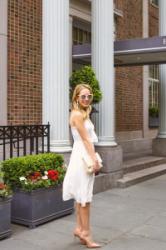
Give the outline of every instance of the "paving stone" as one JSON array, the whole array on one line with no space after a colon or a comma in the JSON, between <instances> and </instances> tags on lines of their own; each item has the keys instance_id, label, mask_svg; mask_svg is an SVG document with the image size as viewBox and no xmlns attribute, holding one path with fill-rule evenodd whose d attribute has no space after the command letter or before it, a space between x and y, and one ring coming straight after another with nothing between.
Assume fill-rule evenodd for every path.
<instances>
[{"instance_id":1,"label":"paving stone","mask_svg":"<svg viewBox=\"0 0 166 250\"><path fill-rule=\"evenodd\" d=\"M135 228L132 232L132 234L141 236L147 238L154 240L162 241L166 243L166 239L165 234L166 232L165 227L157 226L148 225L144 225L142 226L141 226L137 228Z\"/></svg>"},{"instance_id":2,"label":"paving stone","mask_svg":"<svg viewBox=\"0 0 166 250\"><path fill-rule=\"evenodd\" d=\"M137 236L123 235L123 237L117 239L112 241L113 242L109 244L102 248L102 250L165 250L166 248L166 243L161 241L149 239L150 238L139 237Z\"/></svg>"},{"instance_id":3,"label":"paving stone","mask_svg":"<svg viewBox=\"0 0 166 250\"><path fill-rule=\"evenodd\" d=\"M153 179L130 187L126 189L113 189L94 195L94 197L91 209L91 221L93 236L96 241L102 244L102 250L166 250L166 239L165 235L166 229L166 198L165 191L166 175ZM74 240L72 233L75 225L75 214L72 214L39 226L34 229L14 224L12 224L12 237L0 241L0 250L79 250L86 249L85 246L81 245L78 239Z\"/></svg>"}]
</instances>

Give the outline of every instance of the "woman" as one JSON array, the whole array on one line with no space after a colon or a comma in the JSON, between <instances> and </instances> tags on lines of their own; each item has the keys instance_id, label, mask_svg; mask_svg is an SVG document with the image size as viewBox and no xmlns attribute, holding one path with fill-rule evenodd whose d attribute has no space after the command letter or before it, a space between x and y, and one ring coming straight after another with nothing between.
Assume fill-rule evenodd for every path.
<instances>
[{"instance_id":1,"label":"woman","mask_svg":"<svg viewBox=\"0 0 166 250\"><path fill-rule=\"evenodd\" d=\"M99 163L97 160L93 143L98 141L97 137L94 131L94 127L89 117L91 110L91 104L93 97L92 90L89 85L83 84L78 84L73 92L72 103L72 109L70 117L70 122L71 130L73 137L74 141L73 148L68 168L64 179L63 186L63 200L75 199L76 203L76 226L74 232L74 236L78 237L82 243L86 245L89 248L97 248L101 246L93 241L91 237L90 228L90 204L92 200L93 192L93 186L94 182L95 174L99 169ZM83 157L88 153L93 163L93 170L94 170L92 174L87 173L85 167L85 163Z\"/></svg>"}]
</instances>

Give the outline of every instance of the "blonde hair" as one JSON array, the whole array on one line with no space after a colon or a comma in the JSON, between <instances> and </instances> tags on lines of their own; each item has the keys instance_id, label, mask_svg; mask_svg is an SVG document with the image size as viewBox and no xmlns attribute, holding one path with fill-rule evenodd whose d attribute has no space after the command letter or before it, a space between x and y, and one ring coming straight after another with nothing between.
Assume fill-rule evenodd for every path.
<instances>
[{"instance_id":1,"label":"blonde hair","mask_svg":"<svg viewBox=\"0 0 166 250\"><path fill-rule=\"evenodd\" d=\"M90 86L88 84L82 83L77 85L76 86L73 93L72 98L72 110L77 110L81 112L83 116L83 118L84 120L88 118L89 118L89 116L91 112L92 108L90 104L87 108L83 108L83 107L79 105L78 100L78 95L80 94L81 90L86 89L88 89L92 95L92 90Z\"/></svg>"}]
</instances>

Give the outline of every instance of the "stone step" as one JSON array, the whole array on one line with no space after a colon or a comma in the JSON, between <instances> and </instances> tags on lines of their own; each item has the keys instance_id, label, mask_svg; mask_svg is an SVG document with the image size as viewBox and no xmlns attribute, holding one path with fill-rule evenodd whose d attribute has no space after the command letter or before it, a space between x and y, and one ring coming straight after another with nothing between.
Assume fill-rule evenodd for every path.
<instances>
[{"instance_id":1,"label":"stone step","mask_svg":"<svg viewBox=\"0 0 166 250\"><path fill-rule=\"evenodd\" d=\"M152 155L152 149L148 150L150 149L146 150L145 150L137 152L133 152L123 153L123 158L124 160L128 160L137 158L146 156L151 155Z\"/></svg>"},{"instance_id":2,"label":"stone step","mask_svg":"<svg viewBox=\"0 0 166 250\"><path fill-rule=\"evenodd\" d=\"M123 166L124 174L125 174L137 171L151 167L166 163L166 158L162 157L152 156L146 156L133 159L127 160L124 161Z\"/></svg>"},{"instance_id":3,"label":"stone step","mask_svg":"<svg viewBox=\"0 0 166 250\"><path fill-rule=\"evenodd\" d=\"M134 172L125 174L122 178L117 181L117 186L121 188L123 188L139 183L144 181L161 175L166 173L166 164L161 164L156 166L148 168Z\"/></svg>"}]
</instances>

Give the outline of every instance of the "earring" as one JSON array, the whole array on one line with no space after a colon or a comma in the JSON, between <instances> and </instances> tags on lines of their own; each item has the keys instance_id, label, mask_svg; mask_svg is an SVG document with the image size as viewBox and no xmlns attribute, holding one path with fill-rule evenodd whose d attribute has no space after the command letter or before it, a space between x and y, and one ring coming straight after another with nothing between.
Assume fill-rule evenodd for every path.
<instances>
[{"instance_id":1,"label":"earring","mask_svg":"<svg viewBox=\"0 0 166 250\"><path fill-rule=\"evenodd\" d=\"M79 104L78 100L76 101L77 109L79 109Z\"/></svg>"}]
</instances>

